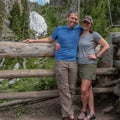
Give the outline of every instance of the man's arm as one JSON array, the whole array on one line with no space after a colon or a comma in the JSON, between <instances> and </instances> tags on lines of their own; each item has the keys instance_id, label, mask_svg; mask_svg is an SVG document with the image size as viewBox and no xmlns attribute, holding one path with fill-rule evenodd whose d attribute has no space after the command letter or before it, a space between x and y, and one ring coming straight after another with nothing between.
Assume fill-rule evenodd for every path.
<instances>
[{"instance_id":1,"label":"man's arm","mask_svg":"<svg viewBox=\"0 0 120 120\"><path fill-rule=\"evenodd\" d=\"M24 43L50 43L54 41L51 37L45 37L47 38L35 39L28 39L21 41Z\"/></svg>"}]
</instances>

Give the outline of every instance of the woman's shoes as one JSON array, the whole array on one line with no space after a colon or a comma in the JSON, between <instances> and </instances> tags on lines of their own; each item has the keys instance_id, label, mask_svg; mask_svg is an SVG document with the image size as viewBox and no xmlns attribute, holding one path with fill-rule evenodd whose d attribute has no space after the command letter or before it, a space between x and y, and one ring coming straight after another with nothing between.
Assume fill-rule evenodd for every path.
<instances>
[{"instance_id":1,"label":"woman's shoes","mask_svg":"<svg viewBox=\"0 0 120 120\"><path fill-rule=\"evenodd\" d=\"M94 114L92 115L90 114L86 116L83 120L94 120L96 118Z\"/></svg>"},{"instance_id":2,"label":"woman's shoes","mask_svg":"<svg viewBox=\"0 0 120 120\"><path fill-rule=\"evenodd\" d=\"M78 117L77 120L82 120L87 116L87 112L81 112Z\"/></svg>"},{"instance_id":3,"label":"woman's shoes","mask_svg":"<svg viewBox=\"0 0 120 120\"><path fill-rule=\"evenodd\" d=\"M96 118L94 113L93 115L89 114L87 116L87 112L81 112L78 117L77 120L94 120ZM65 117L61 120L75 120L73 116L73 118L69 117Z\"/></svg>"}]
</instances>

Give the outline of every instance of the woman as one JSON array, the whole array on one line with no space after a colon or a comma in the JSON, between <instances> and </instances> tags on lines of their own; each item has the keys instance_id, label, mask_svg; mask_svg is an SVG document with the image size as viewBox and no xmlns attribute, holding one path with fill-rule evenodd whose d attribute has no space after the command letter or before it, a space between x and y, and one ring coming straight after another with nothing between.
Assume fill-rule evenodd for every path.
<instances>
[{"instance_id":1,"label":"woman","mask_svg":"<svg viewBox=\"0 0 120 120\"><path fill-rule=\"evenodd\" d=\"M109 47L108 43L104 40L100 34L96 32L93 32L92 27L92 17L90 16L86 16L82 19L82 23L83 33L82 33L79 41L78 50L78 60L79 70L79 74L81 81L81 94L82 108L81 112L78 117L78 120L91 120L95 119L94 102L93 92L92 89L92 81L96 79L96 73L97 63L96 59L101 57L109 48ZM95 43L99 44L103 47L102 48L96 55L95 47ZM89 113L87 116L87 106L89 109Z\"/></svg>"}]
</instances>

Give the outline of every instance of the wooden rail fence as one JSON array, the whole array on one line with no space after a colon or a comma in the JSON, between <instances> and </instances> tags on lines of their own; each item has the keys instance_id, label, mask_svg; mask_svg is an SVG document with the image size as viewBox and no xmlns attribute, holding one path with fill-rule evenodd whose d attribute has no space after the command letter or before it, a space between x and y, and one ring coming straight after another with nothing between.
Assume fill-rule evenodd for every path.
<instances>
[{"instance_id":1,"label":"wooden rail fence","mask_svg":"<svg viewBox=\"0 0 120 120\"><path fill-rule=\"evenodd\" d=\"M48 56L49 57L53 57L54 55L54 43L30 43L28 44L19 42L1 41L0 44L0 58L13 58L20 57L18 58L36 57L44 57ZM54 70L48 69L27 69L23 70L0 70L0 78L20 78L37 77L46 77L53 76L55 75ZM53 90L49 91L43 91L25 92L16 92L18 93L13 92L7 93L0 93L0 98L1 100L6 99L24 99L41 98L58 97L58 91L56 90ZM109 66L102 68L97 68L97 76L115 76L119 74L119 67L116 67L115 63L119 62L120 62L120 46L119 48L117 44L118 49L117 52L117 62L115 62L113 59L114 63L114 65L113 66ZM103 88L104 85L98 88L93 88L93 91L96 93L114 93L114 87L109 87ZM113 41L116 43L120 45L120 38L118 38L119 36ZM79 91L77 88L76 91Z\"/></svg>"}]
</instances>

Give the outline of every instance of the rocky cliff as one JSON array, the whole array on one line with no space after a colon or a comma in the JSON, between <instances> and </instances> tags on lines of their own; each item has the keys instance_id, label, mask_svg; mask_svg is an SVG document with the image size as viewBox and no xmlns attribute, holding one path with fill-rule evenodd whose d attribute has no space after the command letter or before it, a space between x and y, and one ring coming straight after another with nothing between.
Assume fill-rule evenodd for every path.
<instances>
[{"instance_id":1,"label":"rocky cliff","mask_svg":"<svg viewBox=\"0 0 120 120\"><path fill-rule=\"evenodd\" d=\"M18 2L20 7L21 12L22 10L21 0L5 0L1 2L4 2L5 9L4 16L4 20L3 21L1 35L0 40L8 40L16 37L16 36L13 31L9 29L9 20L8 19L10 15L10 12L15 2Z\"/></svg>"},{"instance_id":2,"label":"rocky cliff","mask_svg":"<svg viewBox=\"0 0 120 120\"><path fill-rule=\"evenodd\" d=\"M7 14L9 14L9 13L11 10L15 2L18 2L21 10L22 10L21 0L4 0L5 4L5 9Z\"/></svg>"},{"instance_id":3,"label":"rocky cliff","mask_svg":"<svg viewBox=\"0 0 120 120\"><path fill-rule=\"evenodd\" d=\"M68 8L68 10L77 10L78 8L78 6L79 0L50 0L50 5L58 7L62 6L61 7L65 6L64 7Z\"/></svg>"}]
</instances>

